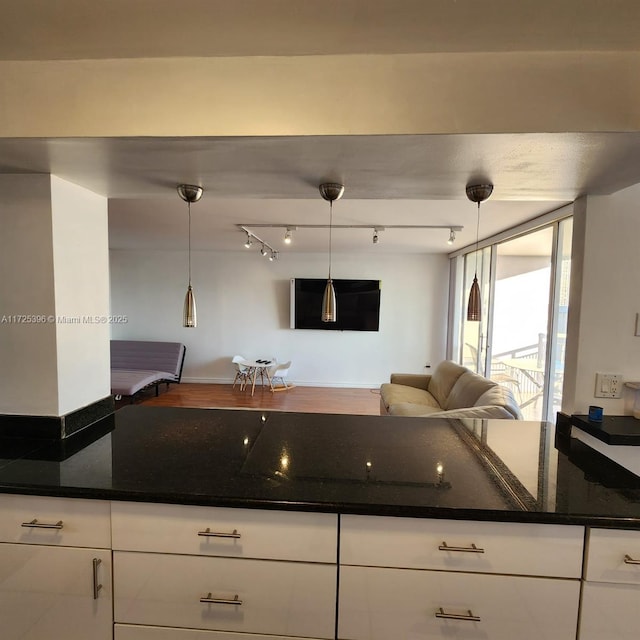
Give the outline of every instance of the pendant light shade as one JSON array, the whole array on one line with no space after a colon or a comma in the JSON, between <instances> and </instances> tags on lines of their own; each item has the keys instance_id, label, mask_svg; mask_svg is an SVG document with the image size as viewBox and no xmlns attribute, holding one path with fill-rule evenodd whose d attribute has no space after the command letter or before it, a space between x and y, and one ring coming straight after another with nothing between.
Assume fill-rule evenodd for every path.
<instances>
[{"instance_id":1,"label":"pendant light shade","mask_svg":"<svg viewBox=\"0 0 640 640\"><path fill-rule=\"evenodd\" d=\"M336 322L337 318L336 305L336 297L332 279L328 278L323 296L322 305L322 322Z\"/></svg>"},{"instance_id":2,"label":"pendant light shade","mask_svg":"<svg viewBox=\"0 0 640 640\"><path fill-rule=\"evenodd\" d=\"M329 242L329 264L328 277L323 297L321 318L322 322L336 322L337 318L337 311L335 290L331 276L332 236L332 206L334 201L342 197L344 190L344 185L337 183L324 183L318 186L320 193L323 199L329 201L330 205Z\"/></svg>"},{"instance_id":3,"label":"pendant light shade","mask_svg":"<svg viewBox=\"0 0 640 640\"><path fill-rule=\"evenodd\" d=\"M480 290L477 279L475 275L471 288L468 302L467 313L467 321L481 321L481 311Z\"/></svg>"},{"instance_id":4,"label":"pendant light shade","mask_svg":"<svg viewBox=\"0 0 640 640\"><path fill-rule=\"evenodd\" d=\"M493 185L489 184L479 184L477 185L468 185L466 188L466 196L473 202L477 203L478 208L477 213L477 224L474 279L470 291L467 309L467 321L481 321L481 295L477 277L478 252L479 238L480 203L489 198L493 190Z\"/></svg>"},{"instance_id":5,"label":"pendant light shade","mask_svg":"<svg viewBox=\"0 0 640 640\"><path fill-rule=\"evenodd\" d=\"M183 312L183 326L187 328L195 328L197 325L197 316L195 298L191 284L189 284L185 298Z\"/></svg>"},{"instance_id":6,"label":"pendant light shade","mask_svg":"<svg viewBox=\"0 0 640 640\"><path fill-rule=\"evenodd\" d=\"M186 328L195 328L197 324L196 302L191 282L191 216L190 207L191 203L199 201L203 193L203 189L196 185L190 185L182 184L177 186L178 195L188 204L188 286L184 301L183 314L183 326Z\"/></svg>"}]
</instances>

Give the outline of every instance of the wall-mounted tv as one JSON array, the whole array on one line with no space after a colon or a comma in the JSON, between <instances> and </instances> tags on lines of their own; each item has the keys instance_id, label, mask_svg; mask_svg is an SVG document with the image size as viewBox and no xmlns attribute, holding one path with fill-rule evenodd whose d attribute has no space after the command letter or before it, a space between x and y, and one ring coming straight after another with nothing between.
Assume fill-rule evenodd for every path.
<instances>
[{"instance_id":1,"label":"wall-mounted tv","mask_svg":"<svg viewBox=\"0 0 640 640\"><path fill-rule=\"evenodd\" d=\"M291 294L290 327L297 329L315 329L353 331L379 331L380 293L380 280L346 279L333 279L336 296L337 322L327 323L321 321L322 301L327 279L296 278L291 280Z\"/></svg>"}]
</instances>

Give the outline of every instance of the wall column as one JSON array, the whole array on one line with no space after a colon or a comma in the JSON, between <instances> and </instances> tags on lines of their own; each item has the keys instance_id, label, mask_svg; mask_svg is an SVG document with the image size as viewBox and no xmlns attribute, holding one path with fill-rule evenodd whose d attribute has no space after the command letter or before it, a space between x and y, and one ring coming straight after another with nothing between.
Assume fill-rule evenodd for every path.
<instances>
[{"instance_id":1,"label":"wall column","mask_svg":"<svg viewBox=\"0 0 640 640\"><path fill-rule=\"evenodd\" d=\"M0 414L0 432L21 435L64 437L113 411L113 401L110 395L109 338L109 303L107 199L54 176L18 174L0 176L0 272L4 274L0 284Z\"/></svg>"}]
</instances>

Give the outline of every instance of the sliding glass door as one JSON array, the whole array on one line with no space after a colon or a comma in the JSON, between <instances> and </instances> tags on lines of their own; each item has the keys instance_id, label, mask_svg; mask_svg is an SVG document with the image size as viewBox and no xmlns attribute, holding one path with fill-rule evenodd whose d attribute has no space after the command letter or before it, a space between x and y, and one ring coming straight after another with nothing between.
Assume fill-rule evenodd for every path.
<instances>
[{"instance_id":1,"label":"sliding glass door","mask_svg":"<svg viewBox=\"0 0 640 640\"><path fill-rule=\"evenodd\" d=\"M537 228L489 243L477 253L477 270L482 296L482 316L479 322L466 320L466 303L476 267L476 251L456 257L464 275L456 284L455 300L458 307L454 322L453 359L511 389L522 410L525 419L555 421L556 412L560 410L564 369L564 356L571 256L572 218L566 217Z\"/></svg>"},{"instance_id":2,"label":"sliding glass door","mask_svg":"<svg viewBox=\"0 0 640 640\"><path fill-rule=\"evenodd\" d=\"M489 377L510 387L515 396L526 419L540 420L543 416L546 369L546 354L549 317L552 260L554 233L553 227L548 227L496 245L496 264L493 309L493 322L490 342L491 354Z\"/></svg>"}]
</instances>

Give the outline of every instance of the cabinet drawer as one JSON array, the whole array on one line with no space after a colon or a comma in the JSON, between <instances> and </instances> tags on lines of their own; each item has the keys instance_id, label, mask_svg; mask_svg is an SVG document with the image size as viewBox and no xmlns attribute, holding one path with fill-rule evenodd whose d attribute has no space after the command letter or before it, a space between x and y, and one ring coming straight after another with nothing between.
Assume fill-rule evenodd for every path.
<instances>
[{"instance_id":1,"label":"cabinet drawer","mask_svg":"<svg viewBox=\"0 0 640 640\"><path fill-rule=\"evenodd\" d=\"M640 531L629 531L605 529L591 529L589 533L586 569L586 579L590 581L640 584Z\"/></svg>"},{"instance_id":2,"label":"cabinet drawer","mask_svg":"<svg viewBox=\"0 0 640 640\"><path fill-rule=\"evenodd\" d=\"M520 640L575 640L576 634L579 597L579 581L528 577L469 574L365 567L345 567L341 569L338 637L343 640L388 640L392 638L418 638L426 640L440 638L463 638L467 640L512 640L516 637Z\"/></svg>"},{"instance_id":3,"label":"cabinet drawer","mask_svg":"<svg viewBox=\"0 0 640 640\"><path fill-rule=\"evenodd\" d=\"M111 554L109 550L0 543L0 636L4 640L39 640L44 638L72 640L110 640L112 636L111 563ZM94 576L96 581L95 586L102 585L94 594ZM99 564L94 568L94 559L99 560Z\"/></svg>"},{"instance_id":4,"label":"cabinet drawer","mask_svg":"<svg viewBox=\"0 0 640 640\"><path fill-rule=\"evenodd\" d=\"M228 508L114 502L112 506L112 524L113 546L114 550L147 551L186 554L335 563L337 555L337 515Z\"/></svg>"},{"instance_id":5,"label":"cabinet drawer","mask_svg":"<svg viewBox=\"0 0 640 640\"><path fill-rule=\"evenodd\" d=\"M116 622L148 625L326 638L333 638L334 630L337 570L336 566L290 562L135 553L131 552L114 552L114 609ZM221 602L200 602L204 598Z\"/></svg>"},{"instance_id":6,"label":"cabinet drawer","mask_svg":"<svg viewBox=\"0 0 640 640\"><path fill-rule=\"evenodd\" d=\"M0 494L0 541L20 543L101 548L109 548L111 544L110 515L110 503L106 501L53 497Z\"/></svg>"},{"instance_id":7,"label":"cabinet drawer","mask_svg":"<svg viewBox=\"0 0 640 640\"><path fill-rule=\"evenodd\" d=\"M584 529L578 526L438 520L406 518L356 516L341 516L341 564L491 573L549 576L576 578L581 576Z\"/></svg>"},{"instance_id":8,"label":"cabinet drawer","mask_svg":"<svg viewBox=\"0 0 640 640\"><path fill-rule=\"evenodd\" d=\"M583 587L579 640L638 640L638 605L640 601L640 585L629 585L594 583L585 583Z\"/></svg>"},{"instance_id":9,"label":"cabinet drawer","mask_svg":"<svg viewBox=\"0 0 640 640\"><path fill-rule=\"evenodd\" d=\"M197 630L193 629L182 629L161 627L137 626L116 624L114 629L115 633L114 640L310 640L288 636L268 636L252 634L248 636L242 633Z\"/></svg>"}]
</instances>

